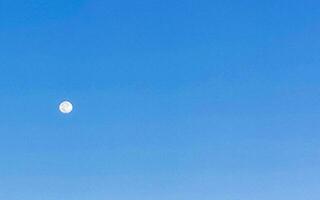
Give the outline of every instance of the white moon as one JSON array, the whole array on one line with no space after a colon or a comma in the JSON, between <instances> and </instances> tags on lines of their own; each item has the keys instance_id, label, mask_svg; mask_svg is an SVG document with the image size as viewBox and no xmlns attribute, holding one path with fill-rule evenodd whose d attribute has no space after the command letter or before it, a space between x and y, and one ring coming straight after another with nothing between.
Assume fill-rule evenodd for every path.
<instances>
[{"instance_id":1,"label":"white moon","mask_svg":"<svg viewBox=\"0 0 320 200\"><path fill-rule=\"evenodd\" d=\"M73 105L68 101L63 101L61 104L60 102L59 109L62 113L67 114L71 112L72 112L73 108Z\"/></svg>"}]
</instances>

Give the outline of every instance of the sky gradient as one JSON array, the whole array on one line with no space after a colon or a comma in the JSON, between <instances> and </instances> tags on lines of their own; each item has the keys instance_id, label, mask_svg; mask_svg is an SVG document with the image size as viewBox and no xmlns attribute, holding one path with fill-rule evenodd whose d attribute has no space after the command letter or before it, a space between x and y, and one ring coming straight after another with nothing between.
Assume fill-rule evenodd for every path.
<instances>
[{"instance_id":1,"label":"sky gradient","mask_svg":"<svg viewBox=\"0 0 320 200\"><path fill-rule=\"evenodd\" d=\"M320 56L320 23L319 1L277 0L263 1L169 0L114 1L94 0L29 0L0 0L0 199L11 200L165 200L318 200L320 196L320 126L319 122L320 98ZM66 98L74 104L74 111L68 115L60 114L58 104Z\"/></svg>"}]
</instances>

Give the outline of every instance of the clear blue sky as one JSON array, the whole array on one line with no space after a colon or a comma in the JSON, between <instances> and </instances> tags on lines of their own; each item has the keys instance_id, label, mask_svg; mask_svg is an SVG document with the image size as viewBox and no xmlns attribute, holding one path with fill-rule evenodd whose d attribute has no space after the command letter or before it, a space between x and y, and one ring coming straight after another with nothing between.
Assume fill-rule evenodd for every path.
<instances>
[{"instance_id":1,"label":"clear blue sky","mask_svg":"<svg viewBox=\"0 0 320 200\"><path fill-rule=\"evenodd\" d=\"M264 1L168 0L115 1L95 0L0 0L0 199L9 200L181 200L320 200L320 113L320 56L319 1L277 0ZM65 99L71 100L76 108L69 116L58 113L58 103Z\"/></svg>"}]
</instances>

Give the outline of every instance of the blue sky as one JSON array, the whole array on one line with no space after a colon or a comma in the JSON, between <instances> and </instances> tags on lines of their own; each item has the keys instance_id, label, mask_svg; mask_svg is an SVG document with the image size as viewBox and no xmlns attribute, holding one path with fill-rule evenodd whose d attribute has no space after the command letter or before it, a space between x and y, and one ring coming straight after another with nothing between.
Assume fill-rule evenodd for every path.
<instances>
[{"instance_id":1,"label":"blue sky","mask_svg":"<svg viewBox=\"0 0 320 200\"><path fill-rule=\"evenodd\" d=\"M294 0L244 1L187 0L183 1L155 0L128 1L78 0L63 1L35 0L1 0L0 5L0 199L13 200L122 200L129 199L178 200L211 199L232 200L258 199L263 200L316 200L320 198L320 177L319 94L320 53L319 2ZM69 116L58 113L58 104L65 99L72 100L75 109Z\"/></svg>"}]
</instances>

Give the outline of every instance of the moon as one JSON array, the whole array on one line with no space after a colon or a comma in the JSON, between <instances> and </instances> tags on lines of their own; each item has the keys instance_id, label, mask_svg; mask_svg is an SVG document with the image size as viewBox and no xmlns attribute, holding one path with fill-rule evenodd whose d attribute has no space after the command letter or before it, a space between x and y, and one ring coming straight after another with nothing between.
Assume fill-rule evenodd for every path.
<instances>
[{"instance_id":1,"label":"moon","mask_svg":"<svg viewBox=\"0 0 320 200\"><path fill-rule=\"evenodd\" d=\"M60 112L62 112L64 114L68 114L72 112L73 108L73 106L71 102L67 101L64 101L60 103L59 108Z\"/></svg>"}]
</instances>

